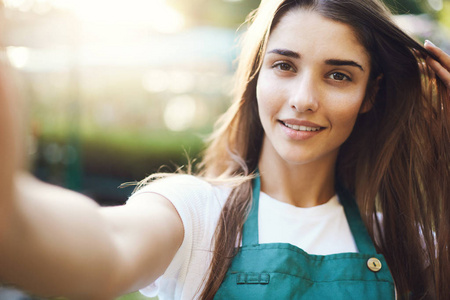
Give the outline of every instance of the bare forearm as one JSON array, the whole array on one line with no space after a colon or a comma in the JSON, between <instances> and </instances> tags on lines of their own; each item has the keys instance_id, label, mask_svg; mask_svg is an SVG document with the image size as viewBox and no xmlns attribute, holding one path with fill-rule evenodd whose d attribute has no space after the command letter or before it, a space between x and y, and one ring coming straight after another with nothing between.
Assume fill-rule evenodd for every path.
<instances>
[{"instance_id":1,"label":"bare forearm","mask_svg":"<svg viewBox=\"0 0 450 300\"><path fill-rule=\"evenodd\" d=\"M132 205L109 208L101 208L93 201L79 194L40 182L29 176L19 179L16 198L8 211L0 209L0 219L3 214L7 221L0 231L0 282L13 284L30 292L44 296L65 296L71 299L111 299L124 293L133 291L150 283L162 274L169 264L183 241L183 226L176 210L168 200L156 194L146 194Z\"/></svg>"},{"instance_id":2,"label":"bare forearm","mask_svg":"<svg viewBox=\"0 0 450 300\"><path fill-rule=\"evenodd\" d=\"M48 296L57 296L62 295L74 298L87 299L89 294L96 298L102 297L101 293L97 294L96 290L105 294L106 299L113 291L107 291L111 284L115 282L115 274L114 267L111 262L119 260L119 255L112 240L105 233L108 229L99 214L97 205L81 195L41 183L30 177L22 177L17 182L19 186L14 206L10 209L5 226L1 228L0 241L0 281L13 284L37 294Z\"/></svg>"}]
</instances>

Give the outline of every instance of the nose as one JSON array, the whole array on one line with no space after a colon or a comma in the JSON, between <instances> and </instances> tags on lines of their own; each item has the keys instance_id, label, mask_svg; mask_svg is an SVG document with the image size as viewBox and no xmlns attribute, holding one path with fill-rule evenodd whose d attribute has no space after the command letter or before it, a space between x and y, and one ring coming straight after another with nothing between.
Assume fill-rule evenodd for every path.
<instances>
[{"instance_id":1,"label":"nose","mask_svg":"<svg viewBox=\"0 0 450 300\"><path fill-rule=\"evenodd\" d=\"M315 112L319 108L318 93L318 82L315 81L313 74L305 71L302 75L297 78L298 80L294 81L289 101L290 107L300 113L311 112Z\"/></svg>"}]
</instances>

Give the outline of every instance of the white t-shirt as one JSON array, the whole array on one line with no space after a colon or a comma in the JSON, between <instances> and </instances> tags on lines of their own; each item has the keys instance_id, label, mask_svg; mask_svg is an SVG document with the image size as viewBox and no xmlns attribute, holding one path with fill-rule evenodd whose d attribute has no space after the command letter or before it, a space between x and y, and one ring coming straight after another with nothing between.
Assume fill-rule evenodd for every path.
<instances>
[{"instance_id":1,"label":"white t-shirt","mask_svg":"<svg viewBox=\"0 0 450 300\"><path fill-rule=\"evenodd\" d=\"M171 201L181 217L184 228L184 239L176 255L164 274L158 280L141 290L142 294L151 297L158 296L161 300L168 299L193 299L199 297L212 256L212 241L219 216L222 208L231 190L228 186L214 186L196 177L187 175L177 175L155 181L140 190L127 201L132 202L135 196L147 193L157 193ZM308 208L301 208L276 200L261 191L259 209L259 243L289 243L298 247L311 254L323 255L346 252L357 252L357 248L346 219L343 207L338 200L337 196L332 197L326 204Z\"/></svg>"}]
</instances>

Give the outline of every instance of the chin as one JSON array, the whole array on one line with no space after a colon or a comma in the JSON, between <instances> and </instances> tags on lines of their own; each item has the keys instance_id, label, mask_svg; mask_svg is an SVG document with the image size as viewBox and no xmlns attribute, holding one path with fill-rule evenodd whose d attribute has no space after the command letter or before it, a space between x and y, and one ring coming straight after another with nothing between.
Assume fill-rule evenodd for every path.
<instances>
[{"instance_id":1,"label":"chin","mask_svg":"<svg viewBox=\"0 0 450 300\"><path fill-rule=\"evenodd\" d=\"M312 151L308 151L297 149L293 149L290 147L287 149L275 149L278 157L281 161L289 165L304 165L312 163L317 163L321 164L323 163L327 164L332 163L334 166L335 160L336 162L338 150L333 150L328 152Z\"/></svg>"},{"instance_id":2,"label":"chin","mask_svg":"<svg viewBox=\"0 0 450 300\"><path fill-rule=\"evenodd\" d=\"M319 159L321 157L314 154L302 153L294 153L291 151L287 151L283 153L279 153L279 157L280 157L282 161L286 162L288 164L297 165L301 165L310 163L315 161Z\"/></svg>"}]
</instances>

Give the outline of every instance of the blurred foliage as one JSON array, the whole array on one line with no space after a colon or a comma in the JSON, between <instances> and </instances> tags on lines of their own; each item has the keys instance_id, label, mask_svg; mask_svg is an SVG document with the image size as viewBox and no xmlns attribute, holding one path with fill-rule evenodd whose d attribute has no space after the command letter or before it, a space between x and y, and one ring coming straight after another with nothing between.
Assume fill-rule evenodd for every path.
<instances>
[{"instance_id":1,"label":"blurred foliage","mask_svg":"<svg viewBox=\"0 0 450 300\"><path fill-rule=\"evenodd\" d=\"M426 0L420 0L422 1L416 0L383 0L383 1L391 11L395 14L418 14L425 13L427 9Z\"/></svg>"},{"instance_id":2,"label":"blurred foliage","mask_svg":"<svg viewBox=\"0 0 450 300\"><path fill-rule=\"evenodd\" d=\"M180 11L187 16L190 25L197 26L201 25L218 26L223 26L236 28L244 21L249 12L257 8L260 2L259 0L250 0L238 1L228 0L230 1L222 0L192 0L188 1L184 0L167 0L172 6Z\"/></svg>"},{"instance_id":3,"label":"blurred foliage","mask_svg":"<svg viewBox=\"0 0 450 300\"><path fill-rule=\"evenodd\" d=\"M40 137L37 150L33 162L34 173L43 180L83 192L103 205L115 205L122 204L130 196L135 186L119 189L119 185L126 182L138 182L154 172L174 172L177 168L185 166L189 163L196 164L189 159L199 156L203 146L203 137L198 131L174 132L163 130L144 133L125 130L117 130L113 132L103 132L96 129L88 132L80 131L77 155L80 159L69 164L64 158L50 164L46 155L49 149L56 149L60 152L59 156L65 157L68 147L73 147L66 133L59 131L47 132Z\"/></svg>"},{"instance_id":4,"label":"blurred foliage","mask_svg":"<svg viewBox=\"0 0 450 300\"><path fill-rule=\"evenodd\" d=\"M443 8L437 13L437 17L441 24L442 24L448 28L450 28L450 1L444 1L443 4Z\"/></svg>"}]
</instances>

